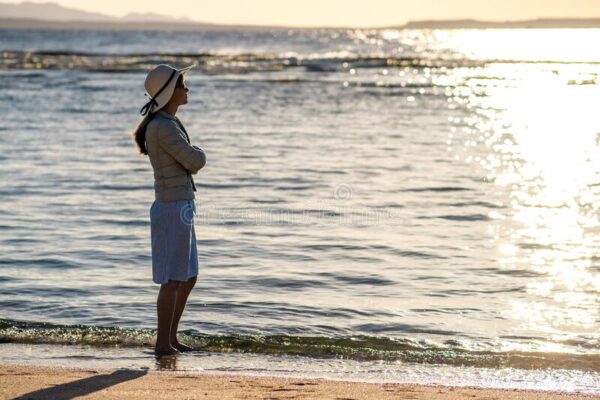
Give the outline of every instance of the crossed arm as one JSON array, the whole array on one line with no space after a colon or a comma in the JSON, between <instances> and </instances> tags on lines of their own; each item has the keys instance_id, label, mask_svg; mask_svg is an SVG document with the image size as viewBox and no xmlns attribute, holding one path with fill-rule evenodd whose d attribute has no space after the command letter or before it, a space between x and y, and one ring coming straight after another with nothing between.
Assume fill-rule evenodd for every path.
<instances>
[{"instance_id":1,"label":"crossed arm","mask_svg":"<svg viewBox=\"0 0 600 400\"><path fill-rule=\"evenodd\" d=\"M199 170L203 168L206 163L206 156L203 150L197 146L189 144L183 135L179 133L179 129L174 125L170 125L163 127L166 129L160 129L159 140L160 146L186 169L192 174L196 174Z\"/></svg>"}]
</instances>

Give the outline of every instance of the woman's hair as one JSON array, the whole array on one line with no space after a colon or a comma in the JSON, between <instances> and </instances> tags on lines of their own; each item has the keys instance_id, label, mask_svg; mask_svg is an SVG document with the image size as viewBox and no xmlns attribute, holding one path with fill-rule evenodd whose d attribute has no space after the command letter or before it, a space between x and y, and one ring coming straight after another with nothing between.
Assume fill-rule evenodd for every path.
<instances>
[{"instance_id":1,"label":"woman's hair","mask_svg":"<svg viewBox=\"0 0 600 400\"><path fill-rule=\"evenodd\" d=\"M155 116L158 110L155 113L149 112L142 120L138 125L131 135L133 140L136 144L138 153L144 155L148 155L148 150L146 144L146 130L147 126L152 120ZM183 86L183 74L180 74L177 80L176 86Z\"/></svg>"}]
</instances>

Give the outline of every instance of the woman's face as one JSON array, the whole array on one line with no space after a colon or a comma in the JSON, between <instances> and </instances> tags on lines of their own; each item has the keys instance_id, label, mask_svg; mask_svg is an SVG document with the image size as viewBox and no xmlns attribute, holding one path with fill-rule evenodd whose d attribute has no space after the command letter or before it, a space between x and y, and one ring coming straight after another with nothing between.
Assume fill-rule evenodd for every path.
<instances>
[{"instance_id":1,"label":"woman's face","mask_svg":"<svg viewBox=\"0 0 600 400\"><path fill-rule=\"evenodd\" d=\"M172 96L170 101L178 105L187 104L188 101L187 96L188 89L182 75L178 80Z\"/></svg>"}]
</instances>

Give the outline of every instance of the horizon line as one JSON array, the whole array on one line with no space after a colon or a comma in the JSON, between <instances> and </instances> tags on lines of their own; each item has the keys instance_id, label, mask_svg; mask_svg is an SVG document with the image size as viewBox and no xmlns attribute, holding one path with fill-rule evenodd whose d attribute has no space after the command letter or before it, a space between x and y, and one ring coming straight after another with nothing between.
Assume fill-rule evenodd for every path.
<instances>
[{"instance_id":1,"label":"horizon line","mask_svg":"<svg viewBox=\"0 0 600 400\"><path fill-rule=\"evenodd\" d=\"M185 28L197 27L218 28L285 29L370 29L378 30L391 29L410 29L411 25L460 24L486 25L502 27L501 25L562 22L597 23L600 29L600 16L594 17L580 17L520 19L508 20L488 20L468 18L458 19L434 19L410 20L403 24L378 26L352 26L342 25L338 26L324 25L288 25L266 24L247 24L225 23L197 21L191 19L179 21L175 20L119 21L120 17L113 17L118 20L113 21L76 19L72 20L66 20L46 19L34 17L4 17L0 15L0 21L24 21L36 23L48 23L57 25L66 24L90 24L113 25L143 25L147 24L168 25L172 27L181 26ZM427 29L425 26L418 29ZM554 27L546 27L550 30Z\"/></svg>"}]
</instances>

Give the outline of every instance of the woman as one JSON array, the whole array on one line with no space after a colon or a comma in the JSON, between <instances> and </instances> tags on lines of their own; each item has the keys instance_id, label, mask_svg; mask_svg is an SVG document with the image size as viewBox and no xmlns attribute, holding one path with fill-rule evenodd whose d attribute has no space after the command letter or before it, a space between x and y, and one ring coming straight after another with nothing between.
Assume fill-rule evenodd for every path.
<instances>
[{"instance_id":1,"label":"woman","mask_svg":"<svg viewBox=\"0 0 600 400\"><path fill-rule=\"evenodd\" d=\"M203 150L191 144L186 130L175 115L179 106L186 104L188 89L185 85L184 74L196 64L181 69L177 69L162 63L149 72L145 81L145 88L151 99L141 110L141 114L146 115L132 135L140 154L148 155L154 171L155 199L150 209L153 283L161 284L157 301L158 326L155 352L157 356L170 355L183 351L190 351L194 349L179 342L177 338L178 324L186 304L188 296L195 284L198 272L198 266L194 218L196 212L195 199L195 187L192 176L205 166L206 160Z\"/></svg>"}]
</instances>

